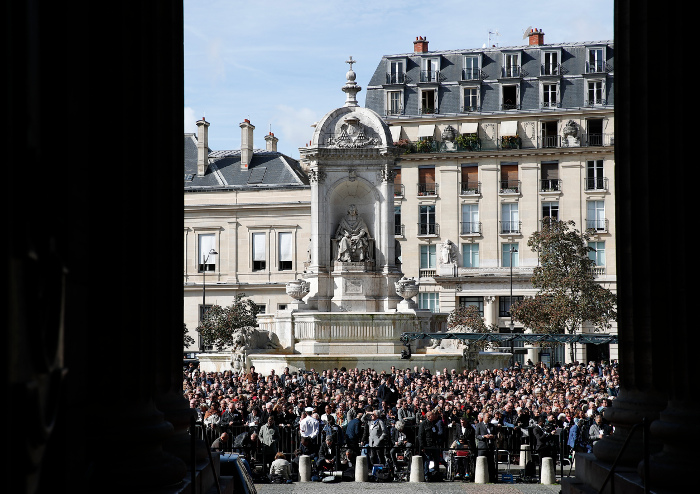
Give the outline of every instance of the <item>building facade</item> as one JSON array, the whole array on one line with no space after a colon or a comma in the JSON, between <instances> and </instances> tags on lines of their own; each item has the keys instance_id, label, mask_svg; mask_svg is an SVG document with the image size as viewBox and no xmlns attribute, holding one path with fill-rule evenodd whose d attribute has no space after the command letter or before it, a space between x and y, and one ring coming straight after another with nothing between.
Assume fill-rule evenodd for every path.
<instances>
[{"instance_id":1,"label":"building facade","mask_svg":"<svg viewBox=\"0 0 700 494\"><path fill-rule=\"evenodd\" d=\"M185 351L203 350L196 328L204 309L215 304L223 306L231 305L239 295L244 295L258 305L262 313L284 309L292 299L285 293L285 283L302 276L308 256L310 215L310 190L308 178L295 160L276 151L277 138L271 133L266 136L266 150L253 149L254 126L247 120L241 123L242 150L214 151L208 148L208 123L203 119L198 122L198 134L185 134L184 235L183 281L184 285L184 323L196 343Z\"/></svg>"},{"instance_id":2,"label":"building facade","mask_svg":"<svg viewBox=\"0 0 700 494\"><path fill-rule=\"evenodd\" d=\"M509 332L511 301L536 294L528 280L539 259L527 246L528 237L548 218L574 221L578 230L590 229L595 233L589 244L596 263L596 279L607 288L616 291L614 148L614 45L611 41L544 44L544 32L535 28L528 33L528 44L503 48L494 46L467 50L429 51L427 38L415 38L413 52L383 56L367 87L366 106L381 114L391 126L394 143L406 149L395 172L396 237L400 243L402 268L406 276L420 278L419 305L446 314L460 304L477 305L487 322ZM617 358L616 345L576 348L576 359ZM561 346L535 356L553 362L569 358ZM516 331L523 331L515 320Z\"/></svg>"}]
</instances>

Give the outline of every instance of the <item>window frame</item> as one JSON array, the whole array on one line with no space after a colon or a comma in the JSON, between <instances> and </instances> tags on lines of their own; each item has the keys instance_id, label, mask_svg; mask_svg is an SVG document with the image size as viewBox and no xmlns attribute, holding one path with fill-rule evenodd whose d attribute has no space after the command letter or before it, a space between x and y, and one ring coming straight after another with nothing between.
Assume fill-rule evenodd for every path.
<instances>
[{"instance_id":1,"label":"window frame","mask_svg":"<svg viewBox=\"0 0 700 494\"><path fill-rule=\"evenodd\" d=\"M282 230L277 232L277 271L294 271L295 252L294 249L295 244L294 239L294 232L290 230ZM282 235L289 235L289 255L290 259L284 261L282 258L284 250L282 246Z\"/></svg>"},{"instance_id":2,"label":"window frame","mask_svg":"<svg viewBox=\"0 0 700 494\"><path fill-rule=\"evenodd\" d=\"M462 246L462 262L463 267L468 268L479 268L480 260L479 251L480 251L478 243L463 243Z\"/></svg>"},{"instance_id":3,"label":"window frame","mask_svg":"<svg viewBox=\"0 0 700 494\"><path fill-rule=\"evenodd\" d=\"M217 234L213 232L202 232L197 234L197 273L210 272L215 272L218 259L218 255L209 256L207 260L206 266L211 266L211 269L203 269L204 263L203 261L213 248L217 253L219 251L216 247L217 241ZM208 237L207 245L203 247L203 239ZM202 249L207 249L205 254Z\"/></svg>"},{"instance_id":4,"label":"window frame","mask_svg":"<svg viewBox=\"0 0 700 494\"><path fill-rule=\"evenodd\" d=\"M251 232L250 242L251 250L250 263L251 261L251 271L256 272L267 271L267 258L269 250L268 247L267 232ZM262 246L264 249L261 260L259 253L256 249L256 238L262 238Z\"/></svg>"}]
</instances>

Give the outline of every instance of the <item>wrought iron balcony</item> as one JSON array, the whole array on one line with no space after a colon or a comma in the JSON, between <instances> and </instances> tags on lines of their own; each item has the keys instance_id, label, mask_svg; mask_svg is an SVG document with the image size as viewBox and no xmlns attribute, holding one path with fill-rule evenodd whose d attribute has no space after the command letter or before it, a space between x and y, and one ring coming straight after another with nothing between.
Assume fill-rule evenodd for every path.
<instances>
[{"instance_id":1,"label":"wrought iron balcony","mask_svg":"<svg viewBox=\"0 0 700 494\"><path fill-rule=\"evenodd\" d=\"M501 180L500 185L499 194L516 194L520 193L521 189L521 181L517 180Z\"/></svg>"},{"instance_id":2,"label":"wrought iron balcony","mask_svg":"<svg viewBox=\"0 0 700 494\"><path fill-rule=\"evenodd\" d=\"M418 235L421 236L435 235L435 236L439 235L439 224L435 223L418 223Z\"/></svg>"},{"instance_id":3,"label":"wrought iron balcony","mask_svg":"<svg viewBox=\"0 0 700 494\"><path fill-rule=\"evenodd\" d=\"M591 147L602 146L610 146L614 144L614 134L601 134L594 133L586 135L586 145Z\"/></svg>"},{"instance_id":4,"label":"wrought iron balcony","mask_svg":"<svg viewBox=\"0 0 700 494\"><path fill-rule=\"evenodd\" d=\"M540 182L540 192L556 192L561 191L561 179L541 179Z\"/></svg>"},{"instance_id":5,"label":"wrought iron balcony","mask_svg":"<svg viewBox=\"0 0 700 494\"><path fill-rule=\"evenodd\" d=\"M391 106L385 110L385 115L403 115L404 111L403 106L399 105L397 106Z\"/></svg>"},{"instance_id":6,"label":"wrought iron balcony","mask_svg":"<svg viewBox=\"0 0 700 494\"><path fill-rule=\"evenodd\" d=\"M566 72L560 64L541 64L540 71L540 76L561 76Z\"/></svg>"},{"instance_id":7,"label":"wrought iron balcony","mask_svg":"<svg viewBox=\"0 0 700 494\"><path fill-rule=\"evenodd\" d=\"M401 224L395 224L395 236L405 237L405 225Z\"/></svg>"},{"instance_id":8,"label":"wrought iron balcony","mask_svg":"<svg viewBox=\"0 0 700 494\"><path fill-rule=\"evenodd\" d=\"M405 188L403 184L394 184L394 197L405 197Z\"/></svg>"},{"instance_id":9,"label":"wrought iron balcony","mask_svg":"<svg viewBox=\"0 0 700 494\"><path fill-rule=\"evenodd\" d=\"M595 62L586 61L585 73L590 74L598 74L611 72L613 69L611 65L604 61L600 60Z\"/></svg>"},{"instance_id":10,"label":"wrought iron balcony","mask_svg":"<svg viewBox=\"0 0 700 494\"><path fill-rule=\"evenodd\" d=\"M525 71L522 70L521 66L517 65L501 67L501 78L519 78L525 76Z\"/></svg>"},{"instance_id":11,"label":"wrought iron balcony","mask_svg":"<svg viewBox=\"0 0 700 494\"><path fill-rule=\"evenodd\" d=\"M428 70L420 72L420 77L419 81L423 83L436 83L440 82L441 78L439 70Z\"/></svg>"},{"instance_id":12,"label":"wrought iron balcony","mask_svg":"<svg viewBox=\"0 0 700 494\"><path fill-rule=\"evenodd\" d=\"M595 218L597 219L586 219L586 230L593 230L597 232L608 232L608 219Z\"/></svg>"},{"instance_id":13,"label":"wrought iron balcony","mask_svg":"<svg viewBox=\"0 0 700 494\"><path fill-rule=\"evenodd\" d=\"M478 68L463 68L462 71L462 81L469 81L478 80L482 79L482 71Z\"/></svg>"},{"instance_id":14,"label":"wrought iron balcony","mask_svg":"<svg viewBox=\"0 0 700 494\"><path fill-rule=\"evenodd\" d=\"M512 221L508 220L506 221L500 221L500 234L521 234L521 221Z\"/></svg>"},{"instance_id":15,"label":"wrought iron balcony","mask_svg":"<svg viewBox=\"0 0 700 494\"><path fill-rule=\"evenodd\" d=\"M460 182L460 195L479 195L481 192L481 182L477 181L469 181L465 182Z\"/></svg>"},{"instance_id":16,"label":"wrought iron balcony","mask_svg":"<svg viewBox=\"0 0 700 494\"><path fill-rule=\"evenodd\" d=\"M386 84L404 84L408 82L408 79L405 73L387 73L386 76Z\"/></svg>"},{"instance_id":17,"label":"wrought iron balcony","mask_svg":"<svg viewBox=\"0 0 700 494\"><path fill-rule=\"evenodd\" d=\"M438 183L420 183L417 185L418 191L417 196L438 196Z\"/></svg>"},{"instance_id":18,"label":"wrought iron balcony","mask_svg":"<svg viewBox=\"0 0 700 494\"><path fill-rule=\"evenodd\" d=\"M478 235L482 233L482 226L481 222L461 222L461 235Z\"/></svg>"},{"instance_id":19,"label":"wrought iron balcony","mask_svg":"<svg viewBox=\"0 0 700 494\"><path fill-rule=\"evenodd\" d=\"M435 114L439 113L437 107L433 106L421 106L420 110L420 114Z\"/></svg>"},{"instance_id":20,"label":"wrought iron balcony","mask_svg":"<svg viewBox=\"0 0 700 494\"><path fill-rule=\"evenodd\" d=\"M593 178L586 178L584 182L584 186L586 191L608 191L608 179L605 177L595 177Z\"/></svg>"}]
</instances>

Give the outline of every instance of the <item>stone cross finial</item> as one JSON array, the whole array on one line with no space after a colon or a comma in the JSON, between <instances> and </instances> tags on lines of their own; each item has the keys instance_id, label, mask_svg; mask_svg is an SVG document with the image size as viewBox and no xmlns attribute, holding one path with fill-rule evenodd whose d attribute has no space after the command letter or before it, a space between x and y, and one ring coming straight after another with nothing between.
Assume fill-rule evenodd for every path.
<instances>
[{"instance_id":1,"label":"stone cross finial","mask_svg":"<svg viewBox=\"0 0 700 494\"><path fill-rule=\"evenodd\" d=\"M350 56L349 59L344 63L348 63L350 66L350 70L352 70L352 64L356 63L356 60L353 60L352 56Z\"/></svg>"}]
</instances>

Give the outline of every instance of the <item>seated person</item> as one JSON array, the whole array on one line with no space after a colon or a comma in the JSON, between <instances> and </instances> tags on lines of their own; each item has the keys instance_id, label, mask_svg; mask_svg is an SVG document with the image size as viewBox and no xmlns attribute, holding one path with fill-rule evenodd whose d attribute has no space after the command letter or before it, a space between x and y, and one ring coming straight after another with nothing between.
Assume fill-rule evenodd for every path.
<instances>
[{"instance_id":1,"label":"seated person","mask_svg":"<svg viewBox=\"0 0 700 494\"><path fill-rule=\"evenodd\" d=\"M336 467L338 462L337 449L332 437L328 436L324 442L319 451L317 464L320 471L332 471L337 469Z\"/></svg>"},{"instance_id":2,"label":"seated person","mask_svg":"<svg viewBox=\"0 0 700 494\"><path fill-rule=\"evenodd\" d=\"M278 452L275 456L274 460L271 464L269 473L270 479L273 483L291 483L291 474L292 474L290 462L286 460L284 453Z\"/></svg>"},{"instance_id":3,"label":"seated person","mask_svg":"<svg viewBox=\"0 0 700 494\"><path fill-rule=\"evenodd\" d=\"M390 457L396 466L397 460L397 455L404 455L407 449L413 445L408 441L408 437L405 433L405 424L403 421L399 420L395 425L392 431L392 447L390 451ZM410 459L404 459L404 461L410 461Z\"/></svg>"}]
</instances>

